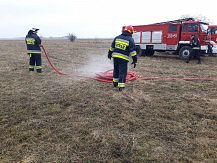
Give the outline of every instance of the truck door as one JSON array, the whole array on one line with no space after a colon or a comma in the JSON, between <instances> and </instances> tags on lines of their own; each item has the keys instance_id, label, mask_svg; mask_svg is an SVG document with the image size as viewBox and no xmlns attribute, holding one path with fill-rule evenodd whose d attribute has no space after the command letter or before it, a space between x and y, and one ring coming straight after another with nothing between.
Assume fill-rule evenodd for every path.
<instances>
[{"instance_id":1,"label":"truck door","mask_svg":"<svg viewBox=\"0 0 217 163\"><path fill-rule=\"evenodd\" d=\"M210 29L211 36L211 40L215 42L216 44L217 42L217 27L213 28Z\"/></svg>"},{"instance_id":2,"label":"truck door","mask_svg":"<svg viewBox=\"0 0 217 163\"><path fill-rule=\"evenodd\" d=\"M178 24L168 24L168 28L167 35L164 35L165 40L166 44L170 46L171 45L177 45L179 40L179 34L180 30L179 26L181 25ZM170 49L173 50L175 49Z\"/></svg>"},{"instance_id":3,"label":"truck door","mask_svg":"<svg viewBox=\"0 0 217 163\"><path fill-rule=\"evenodd\" d=\"M199 24L193 23L186 23L182 25L181 40L182 41L190 41L191 37L192 34L193 36L193 34L198 36L199 30Z\"/></svg>"}]
</instances>

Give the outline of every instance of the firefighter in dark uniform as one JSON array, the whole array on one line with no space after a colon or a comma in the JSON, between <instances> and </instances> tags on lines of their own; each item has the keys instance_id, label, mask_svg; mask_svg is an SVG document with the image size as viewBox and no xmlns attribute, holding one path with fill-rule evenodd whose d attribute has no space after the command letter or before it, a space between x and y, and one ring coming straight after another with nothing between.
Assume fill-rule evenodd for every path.
<instances>
[{"instance_id":1,"label":"firefighter in dark uniform","mask_svg":"<svg viewBox=\"0 0 217 163\"><path fill-rule=\"evenodd\" d=\"M41 44L41 40L39 36L37 35L37 31L40 30L36 28L32 28L28 33L25 39L25 40L27 47L27 52L30 58L29 63L29 71L34 71L35 68L38 73L42 73L42 66L41 51L41 47L40 49Z\"/></svg>"},{"instance_id":2,"label":"firefighter in dark uniform","mask_svg":"<svg viewBox=\"0 0 217 163\"><path fill-rule=\"evenodd\" d=\"M194 58L198 60L198 62L196 63L201 64L201 59L200 55L201 51L201 47L200 42L198 37L194 35L192 35L191 38L190 44L192 48L192 50L187 60L186 59L186 63L189 63L190 60Z\"/></svg>"},{"instance_id":3,"label":"firefighter in dark uniform","mask_svg":"<svg viewBox=\"0 0 217 163\"><path fill-rule=\"evenodd\" d=\"M213 45L209 42L208 41L207 47L207 51L208 55L212 56L213 54L213 49L212 51Z\"/></svg>"},{"instance_id":4,"label":"firefighter in dark uniform","mask_svg":"<svg viewBox=\"0 0 217 163\"><path fill-rule=\"evenodd\" d=\"M122 32L122 34L118 36L114 39L108 52L108 57L109 59L113 58L114 65L113 76L113 83L114 87L117 87L118 85L119 91L122 91L125 87L126 77L127 75L128 63L130 59L131 56L133 60L132 64L134 64L134 69L136 66L137 60L137 56L136 49L134 41L132 37L134 30L132 26L126 26Z\"/></svg>"}]
</instances>

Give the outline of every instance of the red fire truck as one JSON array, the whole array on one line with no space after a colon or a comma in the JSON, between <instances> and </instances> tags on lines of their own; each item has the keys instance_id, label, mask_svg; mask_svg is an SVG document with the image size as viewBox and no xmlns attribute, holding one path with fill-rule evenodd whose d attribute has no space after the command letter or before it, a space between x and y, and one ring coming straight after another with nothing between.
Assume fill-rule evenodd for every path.
<instances>
[{"instance_id":1,"label":"red fire truck","mask_svg":"<svg viewBox=\"0 0 217 163\"><path fill-rule=\"evenodd\" d=\"M209 25L208 28L208 33L211 41L215 41L213 42L217 43L217 25Z\"/></svg>"},{"instance_id":2,"label":"red fire truck","mask_svg":"<svg viewBox=\"0 0 217 163\"><path fill-rule=\"evenodd\" d=\"M180 56L181 59L186 59L189 55L192 49L190 45L191 34L192 35L197 35L200 40L201 46L201 50L205 52L207 48L207 44L206 44L208 37L207 31L208 27L208 24L204 22L196 21L192 18L184 18L186 19L181 19L170 21L152 24L146 25L141 25L133 26L135 31L136 31L133 35L134 40L138 50L140 53L140 55L152 56L156 50L158 52L166 51L170 51Z\"/></svg>"}]
</instances>

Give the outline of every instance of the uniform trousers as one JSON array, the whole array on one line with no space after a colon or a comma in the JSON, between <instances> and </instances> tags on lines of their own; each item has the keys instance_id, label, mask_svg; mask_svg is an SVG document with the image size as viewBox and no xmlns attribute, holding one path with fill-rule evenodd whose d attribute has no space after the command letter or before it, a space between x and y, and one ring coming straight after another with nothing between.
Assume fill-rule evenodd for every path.
<instances>
[{"instance_id":1,"label":"uniform trousers","mask_svg":"<svg viewBox=\"0 0 217 163\"><path fill-rule=\"evenodd\" d=\"M128 65L128 61L120 58L114 58L114 65L113 78L113 82L118 82L118 87L125 87L126 78L127 74Z\"/></svg>"},{"instance_id":2,"label":"uniform trousers","mask_svg":"<svg viewBox=\"0 0 217 163\"><path fill-rule=\"evenodd\" d=\"M41 72L42 70L42 63L41 54L37 54L29 53L30 60L29 61L29 71L34 71L34 69L35 67L37 72Z\"/></svg>"}]
</instances>

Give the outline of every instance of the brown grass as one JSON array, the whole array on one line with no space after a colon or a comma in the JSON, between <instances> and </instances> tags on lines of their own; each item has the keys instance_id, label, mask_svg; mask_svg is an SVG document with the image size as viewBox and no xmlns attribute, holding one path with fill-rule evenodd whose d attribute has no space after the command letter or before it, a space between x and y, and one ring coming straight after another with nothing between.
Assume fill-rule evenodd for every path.
<instances>
[{"instance_id":1,"label":"brown grass","mask_svg":"<svg viewBox=\"0 0 217 163\"><path fill-rule=\"evenodd\" d=\"M59 76L50 69L45 58L43 57L44 72L40 74L28 73L28 61L24 41L0 41L1 56L0 65L0 83L1 87L0 96L0 162L74 162L157 162L217 162L217 81L152 81L138 80L127 83L127 87L123 92L119 92L108 83L103 83L82 78ZM107 66L109 62L106 57L111 40L79 40L74 43L67 41L44 41L45 46L52 60L57 67L66 72L75 72L89 75L89 72L83 70L91 60L97 68L101 66L100 62ZM158 54L153 57L140 57L137 69L132 69L129 65L129 69L134 71L141 77L217 77L217 57L203 57L202 64L197 66L195 59L187 64L176 57ZM99 58L94 60L89 58Z\"/></svg>"}]
</instances>

